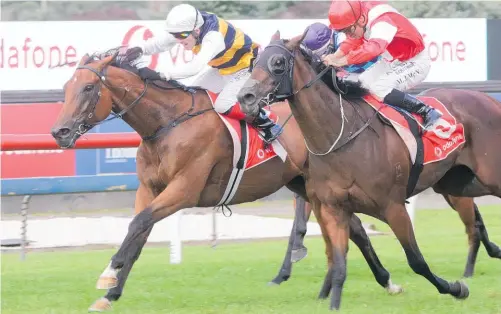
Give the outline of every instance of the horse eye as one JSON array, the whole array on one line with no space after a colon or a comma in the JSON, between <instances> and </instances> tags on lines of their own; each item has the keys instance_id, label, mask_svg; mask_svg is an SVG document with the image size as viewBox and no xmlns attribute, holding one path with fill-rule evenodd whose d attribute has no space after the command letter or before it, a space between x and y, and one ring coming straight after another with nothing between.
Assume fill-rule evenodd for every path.
<instances>
[{"instance_id":1,"label":"horse eye","mask_svg":"<svg viewBox=\"0 0 501 314\"><path fill-rule=\"evenodd\" d=\"M284 69L280 68L276 68L274 69L273 70L273 74L278 75L280 75L284 73L285 71Z\"/></svg>"},{"instance_id":2,"label":"horse eye","mask_svg":"<svg viewBox=\"0 0 501 314\"><path fill-rule=\"evenodd\" d=\"M90 85L86 85L84 89L85 92L88 92L93 90L94 86L93 84L88 84Z\"/></svg>"},{"instance_id":3,"label":"horse eye","mask_svg":"<svg viewBox=\"0 0 501 314\"><path fill-rule=\"evenodd\" d=\"M285 71L285 66L282 58L278 58L274 61L273 72L276 75L280 75L284 73Z\"/></svg>"}]
</instances>

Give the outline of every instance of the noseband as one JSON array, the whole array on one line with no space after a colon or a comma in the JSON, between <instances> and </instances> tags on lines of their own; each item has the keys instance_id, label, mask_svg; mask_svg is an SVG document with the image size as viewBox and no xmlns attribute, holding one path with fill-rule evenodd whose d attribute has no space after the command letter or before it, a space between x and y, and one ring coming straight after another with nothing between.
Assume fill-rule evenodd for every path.
<instances>
[{"instance_id":1,"label":"noseband","mask_svg":"<svg viewBox=\"0 0 501 314\"><path fill-rule=\"evenodd\" d=\"M139 100L145 95L148 88L148 82L146 79L142 93L128 106L124 109L118 113L114 113L112 109L110 113L114 116L106 119L96 123L86 123L85 121L79 125L78 130L78 134L82 135L97 125L117 118L122 119L124 114L125 114L139 103ZM96 69L86 65L77 66L77 70L85 69L90 71L97 75L99 79L101 84L111 90L112 86L106 84L106 79L107 69L108 65L105 66L101 72ZM97 93L97 97L90 113L88 114L87 119L91 119L94 115L96 108L102 94L100 87ZM126 86L124 97L129 90Z\"/></svg>"}]
</instances>

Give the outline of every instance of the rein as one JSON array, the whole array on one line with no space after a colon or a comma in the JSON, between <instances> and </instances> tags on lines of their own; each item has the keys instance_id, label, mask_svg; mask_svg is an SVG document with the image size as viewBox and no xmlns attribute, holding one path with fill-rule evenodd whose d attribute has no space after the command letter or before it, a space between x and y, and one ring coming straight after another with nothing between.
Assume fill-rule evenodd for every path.
<instances>
[{"instance_id":1,"label":"rein","mask_svg":"<svg viewBox=\"0 0 501 314\"><path fill-rule=\"evenodd\" d=\"M151 135L142 137L143 140L148 141L158 138L163 133L194 117L198 116L206 112L215 109L213 108L208 108L192 113L195 106L195 97L196 89L188 87L178 83L178 86L170 87L164 87L152 82L157 87L164 90L171 90L180 89L191 94L191 106L189 110L175 118L166 125L159 128ZM150 80L146 79L144 84L144 88L140 95L129 105L118 113L111 110L112 117L99 122L90 124L85 122L79 125L78 130L79 135L82 135L95 126L115 119L117 118L122 119L125 114L137 105L147 92ZM89 70L94 73L99 77L101 83L111 91L113 87L107 84L106 83L106 74L107 66L100 72L94 68L84 65L77 67L77 70L82 69ZM91 119L94 115L95 110L101 96L101 92L99 89L97 98L90 113L88 114L87 118ZM124 88L126 92L125 93L123 99L129 90L128 88Z\"/></svg>"},{"instance_id":2,"label":"rein","mask_svg":"<svg viewBox=\"0 0 501 314\"><path fill-rule=\"evenodd\" d=\"M276 94L288 73L289 84L292 92L293 78L293 71L295 59L294 53L282 45L276 44L271 44L266 47L276 47L286 51L289 56L289 71L284 71L279 77L278 83L274 89L264 98L259 101L268 105L272 102L296 96L301 91L304 89L309 88L326 74L332 68L332 80L334 89L338 92L341 115L341 129L339 135L332 145L326 152L320 153L312 151L309 147L306 141L306 138L304 139L307 150L312 154L318 156L324 156L339 149L349 143L367 128L377 114L379 110L374 113L365 123L362 127L352 134L337 147L336 146L340 141L344 131L344 126L346 118L344 114L343 99L343 95L347 95L347 90L344 91L339 88L336 78L336 72L335 68L328 66L320 72L311 80L303 86L294 92L285 93L277 96ZM268 69L268 73L272 76L276 76ZM292 112L286 120L286 123L292 115Z\"/></svg>"}]
</instances>

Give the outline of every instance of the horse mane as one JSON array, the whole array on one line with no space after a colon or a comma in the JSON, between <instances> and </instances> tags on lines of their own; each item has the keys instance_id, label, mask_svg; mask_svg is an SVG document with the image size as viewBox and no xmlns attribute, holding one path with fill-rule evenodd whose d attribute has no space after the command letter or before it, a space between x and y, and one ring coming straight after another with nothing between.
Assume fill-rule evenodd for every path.
<instances>
[{"instance_id":1,"label":"horse mane","mask_svg":"<svg viewBox=\"0 0 501 314\"><path fill-rule=\"evenodd\" d=\"M342 83L337 76L337 72L335 68L331 68L333 69L324 74L321 79L331 90L337 94L339 93L334 86L334 78L336 81L338 86L344 87L343 90L347 90L347 93L342 96L348 99L360 98L365 95L368 94L368 90L362 87L348 86ZM301 44L299 49L306 61L313 69L317 75L328 67L324 64L320 57L311 50L304 45Z\"/></svg>"},{"instance_id":2,"label":"horse mane","mask_svg":"<svg viewBox=\"0 0 501 314\"><path fill-rule=\"evenodd\" d=\"M110 64L109 65L132 73L136 75L144 82L147 82L140 76L139 69L134 66L132 66L129 62L125 62L125 55L119 53L122 46L118 46L105 51L95 52L89 56L89 57L84 64L88 64L94 61L102 60L102 59L110 56L114 56ZM200 86L188 86L176 80L167 80L160 79L158 80L148 80L154 86L163 90L175 88L180 89L185 91L206 90Z\"/></svg>"}]
</instances>

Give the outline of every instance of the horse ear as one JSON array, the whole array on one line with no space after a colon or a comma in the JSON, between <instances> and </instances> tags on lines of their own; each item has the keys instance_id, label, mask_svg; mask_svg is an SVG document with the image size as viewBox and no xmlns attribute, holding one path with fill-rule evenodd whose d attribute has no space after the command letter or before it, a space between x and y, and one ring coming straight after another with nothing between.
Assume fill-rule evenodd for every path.
<instances>
[{"instance_id":1,"label":"horse ear","mask_svg":"<svg viewBox=\"0 0 501 314\"><path fill-rule=\"evenodd\" d=\"M272 36L270 40L270 43L277 40L280 40L280 32L278 29Z\"/></svg>"},{"instance_id":2,"label":"horse ear","mask_svg":"<svg viewBox=\"0 0 501 314\"><path fill-rule=\"evenodd\" d=\"M79 63L79 66L81 66L85 64L88 60L90 56L89 55L87 52L81 59Z\"/></svg>"},{"instance_id":3,"label":"horse ear","mask_svg":"<svg viewBox=\"0 0 501 314\"><path fill-rule=\"evenodd\" d=\"M292 38L287 44L288 47L292 49L295 48L299 47L299 46L302 42L306 36L308 32L308 28L306 28L303 33L303 34Z\"/></svg>"},{"instance_id":4,"label":"horse ear","mask_svg":"<svg viewBox=\"0 0 501 314\"><path fill-rule=\"evenodd\" d=\"M109 64L115 59L116 55L116 52L115 54L108 56L101 60L99 65L98 68L102 70L103 68Z\"/></svg>"}]
</instances>

